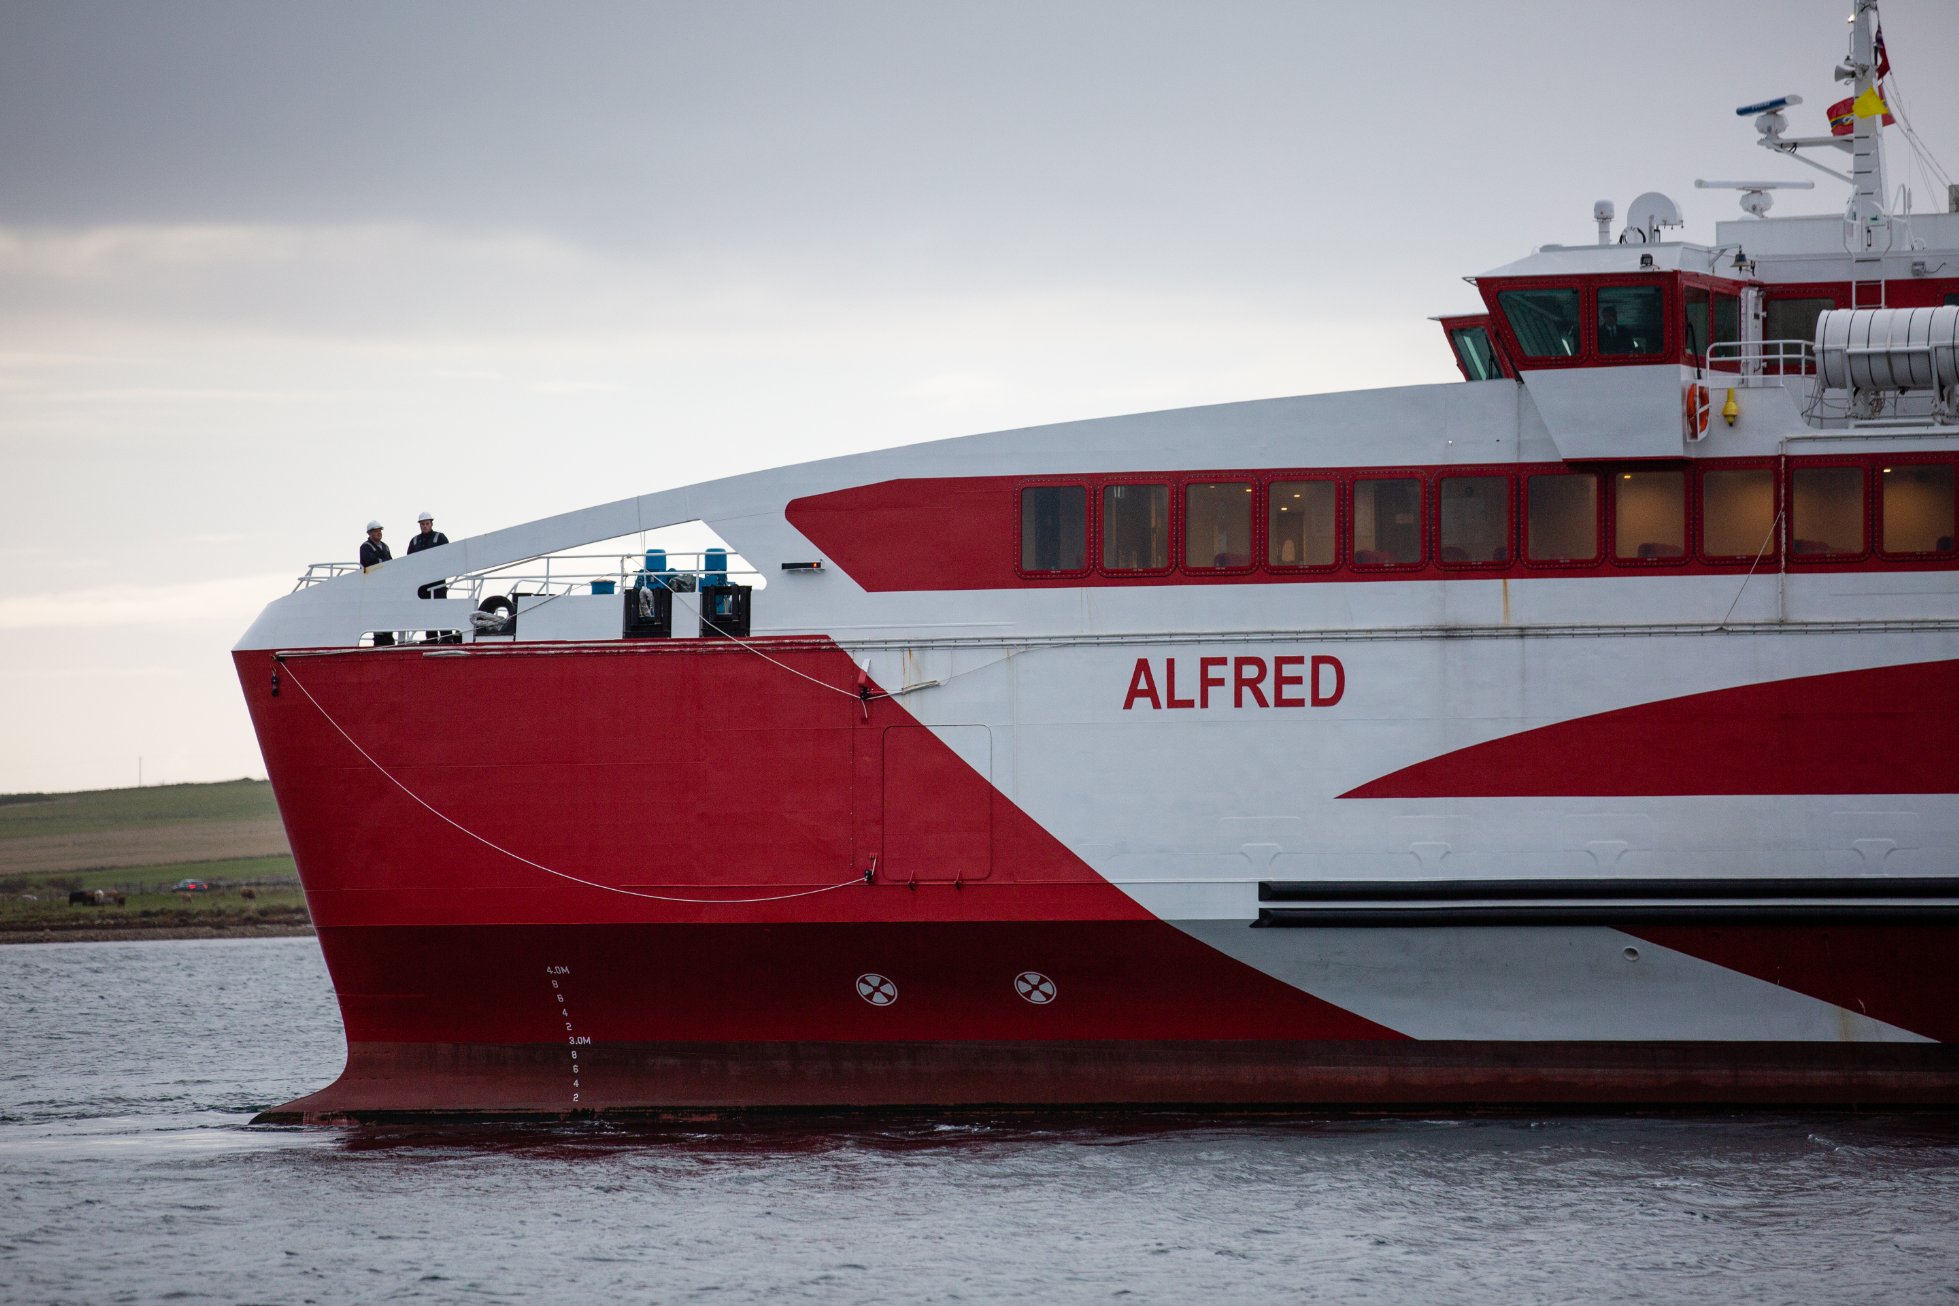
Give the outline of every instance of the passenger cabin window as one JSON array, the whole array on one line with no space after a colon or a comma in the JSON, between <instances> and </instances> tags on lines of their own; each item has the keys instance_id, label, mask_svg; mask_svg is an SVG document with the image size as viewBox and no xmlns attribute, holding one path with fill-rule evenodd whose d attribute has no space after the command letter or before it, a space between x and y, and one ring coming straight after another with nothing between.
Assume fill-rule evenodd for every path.
<instances>
[{"instance_id":1,"label":"passenger cabin window","mask_svg":"<svg viewBox=\"0 0 1959 1306\"><path fill-rule=\"evenodd\" d=\"M1105 570L1120 571L1166 570L1169 565L1169 487L1165 485L1113 485L1104 487L1102 509L1102 565Z\"/></svg>"},{"instance_id":2,"label":"passenger cabin window","mask_svg":"<svg viewBox=\"0 0 1959 1306\"><path fill-rule=\"evenodd\" d=\"M1029 572L1075 572L1086 568L1086 490L1079 486L1036 486L1023 488L1021 495L1021 570Z\"/></svg>"},{"instance_id":3,"label":"passenger cabin window","mask_svg":"<svg viewBox=\"0 0 1959 1306\"><path fill-rule=\"evenodd\" d=\"M1657 285L1641 286L1603 286L1597 292L1597 329L1598 353L1603 356L1654 356L1664 352L1666 332L1663 288Z\"/></svg>"},{"instance_id":4,"label":"passenger cabin window","mask_svg":"<svg viewBox=\"0 0 1959 1306\"><path fill-rule=\"evenodd\" d=\"M1455 328L1449 333L1451 341L1467 379L1474 381L1498 379L1502 376L1487 329L1481 326Z\"/></svg>"},{"instance_id":5,"label":"passenger cabin window","mask_svg":"<svg viewBox=\"0 0 1959 1306\"><path fill-rule=\"evenodd\" d=\"M1882 551L1888 554L1950 554L1954 548L1954 469L1949 465L1902 465L1882 468L1880 476L1881 497Z\"/></svg>"},{"instance_id":6,"label":"passenger cabin window","mask_svg":"<svg viewBox=\"0 0 1959 1306\"><path fill-rule=\"evenodd\" d=\"M1817 322L1820 314L1837 307L1833 298L1800 298L1794 299L1769 300L1765 307L1764 340L1790 340L1813 341Z\"/></svg>"},{"instance_id":7,"label":"passenger cabin window","mask_svg":"<svg viewBox=\"0 0 1959 1306\"><path fill-rule=\"evenodd\" d=\"M1333 481L1277 481L1268 488L1268 563L1275 567L1329 567L1336 561L1336 513L1337 487Z\"/></svg>"},{"instance_id":8,"label":"passenger cabin window","mask_svg":"<svg viewBox=\"0 0 1959 1306\"><path fill-rule=\"evenodd\" d=\"M1658 470L1620 473L1614 483L1614 557L1620 560L1660 561L1686 557L1686 477L1683 471Z\"/></svg>"},{"instance_id":9,"label":"passenger cabin window","mask_svg":"<svg viewBox=\"0 0 1959 1306\"><path fill-rule=\"evenodd\" d=\"M1701 477L1701 525L1703 554L1711 558L1741 560L1774 555L1777 546L1772 534L1776 517L1774 472L1767 468L1709 470Z\"/></svg>"},{"instance_id":10,"label":"passenger cabin window","mask_svg":"<svg viewBox=\"0 0 1959 1306\"><path fill-rule=\"evenodd\" d=\"M1527 478L1527 556L1533 562L1591 562L1598 558L1598 487L1596 474L1589 473L1533 475Z\"/></svg>"},{"instance_id":11,"label":"passenger cabin window","mask_svg":"<svg viewBox=\"0 0 1959 1306\"><path fill-rule=\"evenodd\" d=\"M1359 479L1353 485L1352 560L1356 566L1418 565L1422 560L1421 511L1421 482L1414 478Z\"/></svg>"},{"instance_id":12,"label":"passenger cabin window","mask_svg":"<svg viewBox=\"0 0 1959 1306\"><path fill-rule=\"evenodd\" d=\"M1452 476L1439 479L1439 560L1444 566L1480 563L1501 563L1509 560L1509 478L1498 476Z\"/></svg>"},{"instance_id":13,"label":"passenger cabin window","mask_svg":"<svg viewBox=\"0 0 1959 1306\"><path fill-rule=\"evenodd\" d=\"M1864 550L1864 472L1858 467L1815 467L1795 469L1791 479L1791 553L1794 557L1861 554Z\"/></svg>"},{"instance_id":14,"label":"passenger cabin window","mask_svg":"<svg viewBox=\"0 0 1959 1306\"><path fill-rule=\"evenodd\" d=\"M1241 482L1217 483L1193 483L1186 488L1185 516L1186 530L1185 566L1194 569L1224 569L1249 568L1252 564L1252 484Z\"/></svg>"},{"instance_id":15,"label":"passenger cabin window","mask_svg":"<svg viewBox=\"0 0 1959 1306\"><path fill-rule=\"evenodd\" d=\"M1713 292L1703 287L1688 287L1685 296L1686 352L1705 358L1715 344L1730 343L1739 340L1739 304L1737 296Z\"/></svg>"},{"instance_id":16,"label":"passenger cabin window","mask_svg":"<svg viewBox=\"0 0 1959 1306\"><path fill-rule=\"evenodd\" d=\"M1534 358L1575 356L1580 350L1580 316L1579 293L1576 289L1533 288L1501 291L1498 296L1499 303L1524 354Z\"/></svg>"}]
</instances>

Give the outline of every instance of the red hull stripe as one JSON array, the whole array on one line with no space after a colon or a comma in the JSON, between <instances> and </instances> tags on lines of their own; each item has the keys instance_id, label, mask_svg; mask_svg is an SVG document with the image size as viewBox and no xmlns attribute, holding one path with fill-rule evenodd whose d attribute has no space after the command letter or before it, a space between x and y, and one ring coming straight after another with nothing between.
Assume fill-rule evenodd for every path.
<instances>
[{"instance_id":1,"label":"red hull stripe","mask_svg":"<svg viewBox=\"0 0 1959 1306\"><path fill-rule=\"evenodd\" d=\"M1669 699L1547 725L1435 757L1380 777L1343 794L1344 798L1536 797L1959 793L1959 661L1939 661L1779 680Z\"/></svg>"},{"instance_id":2,"label":"red hull stripe","mask_svg":"<svg viewBox=\"0 0 1959 1306\"><path fill-rule=\"evenodd\" d=\"M1221 470L1070 475L1030 479L1007 476L906 478L862 485L796 499L785 506L786 519L832 564L870 592L986 590L1053 588L1426 581L1733 574L1781 568L1780 558L1681 556L1612 559L1611 494L1602 494L1594 561L1533 562L1511 541L1503 561L1470 563L1440 557L1435 482L1439 476L1493 476L1512 479L1569 470L1561 463L1477 466ZM1213 481L1256 483L1292 479L1349 482L1378 477L1412 477L1424 481L1424 561L1407 565L1356 565L1350 527L1345 525L1339 564L1320 567L1269 566L1263 488L1254 500L1250 552L1215 568L1187 566L1179 533L1171 529L1167 565L1155 571L1112 571L1099 565L1095 545L1102 529L1101 494L1104 485L1150 483L1171 486L1173 521L1180 522L1182 485ZM1081 486L1086 493L1088 555L1081 570L1033 573L1020 571L1021 491L1034 483ZM1798 551L1786 561L1791 572L1950 571L1959 567L1954 552L1886 556L1861 546L1850 555L1816 555ZM1890 454L1862 460L1872 476L1881 463L1911 460ZM1757 459L1734 461L1736 467L1764 468Z\"/></svg>"}]
</instances>

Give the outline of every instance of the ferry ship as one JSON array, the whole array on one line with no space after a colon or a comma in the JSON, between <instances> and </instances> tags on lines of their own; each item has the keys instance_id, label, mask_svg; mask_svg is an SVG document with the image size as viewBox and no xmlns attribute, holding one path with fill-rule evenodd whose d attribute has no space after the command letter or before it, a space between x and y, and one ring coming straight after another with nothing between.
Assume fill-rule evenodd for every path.
<instances>
[{"instance_id":1,"label":"ferry ship","mask_svg":"<svg viewBox=\"0 0 1959 1306\"><path fill-rule=\"evenodd\" d=\"M233 654L345 1022L348 1062L338 1081L262 1117L312 1123L430 1115L594 1116L780 1109L1092 1107L1387 1109L1658 1104L1954 1105L1959 1093L1959 212L1910 213L1887 201L1882 149L1888 62L1873 3L1857 0L1833 134L1792 135L1795 95L1743 107L1768 151L1844 178L1844 212L1768 217L1780 181L1721 181L1745 211L1697 245L1665 195L1596 206L1597 243L1547 247L1473 279L1485 311L1439 320L1463 381L1147 413L932 442L656 491L359 567L321 564L265 609ZM722 542L692 555L649 543L688 526Z\"/></svg>"}]
</instances>

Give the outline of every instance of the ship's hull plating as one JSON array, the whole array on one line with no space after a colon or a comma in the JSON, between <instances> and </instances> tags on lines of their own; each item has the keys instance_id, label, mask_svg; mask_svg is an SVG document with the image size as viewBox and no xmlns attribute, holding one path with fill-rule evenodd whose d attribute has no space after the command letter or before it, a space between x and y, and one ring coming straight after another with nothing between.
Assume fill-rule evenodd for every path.
<instances>
[{"instance_id":1,"label":"ship's hull plating","mask_svg":"<svg viewBox=\"0 0 1959 1306\"><path fill-rule=\"evenodd\" d=\"M1249 864L1184 899L1234 905L1187 915L1150 905L1150 886L1113 883L999 787L957 735L983 725L925 727L895 699L857 697L857 664L834 644L773 641L770 656L703 640L579 650L413 650L286 658L244 651L236 658L346 1022L349 1066L335 1085L268 1113L268 1119L339 1120L403 1115L645 1113L787 1108L1102 1106L1394 1107L1758 1103L1949 1105L1959 1100L1959 928L1943 910L1809 907L1615 914L1611 904L1500 922L1461 917L1415 926L1315 918L1298 929L1259 909L1259 878ZM1081 777L1079 803L1132 802ZM1117 649L1111 699L1119 703L1134 655Z\"/></svg>"}]
</instances>

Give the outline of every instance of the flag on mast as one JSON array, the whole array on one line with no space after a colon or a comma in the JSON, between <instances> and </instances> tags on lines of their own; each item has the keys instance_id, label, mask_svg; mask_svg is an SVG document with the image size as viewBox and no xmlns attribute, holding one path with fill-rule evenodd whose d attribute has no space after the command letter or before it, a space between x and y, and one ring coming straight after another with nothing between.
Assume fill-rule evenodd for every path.
<instances>
[{"instance_id":1,"label":"flag on mast","mask_svg":"<svg viewBox=\"0 0 1959 1306\"><path fill-rule=\"evenodd\" d=\"M1883 96L1881 82L1892 71L1880 26L1875 35L1876 68L1871 87L1859 95L1839 101L1826 110L1832 136L1846 136L1854 134L1856 119L1881 116L1882 125L1893 125L1895 120Z\"/></svg>"}]
</instances>

